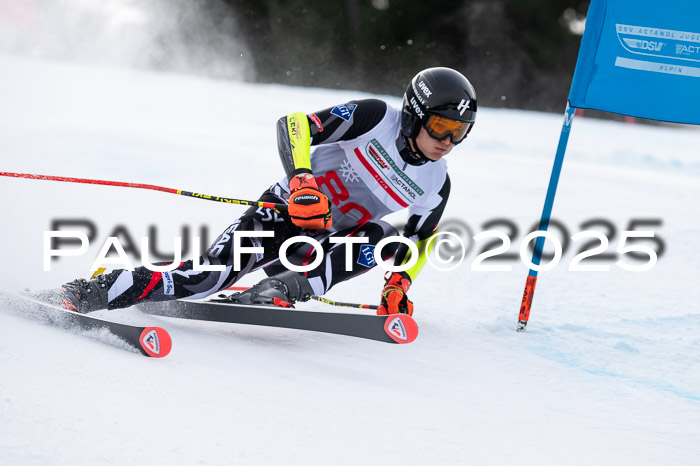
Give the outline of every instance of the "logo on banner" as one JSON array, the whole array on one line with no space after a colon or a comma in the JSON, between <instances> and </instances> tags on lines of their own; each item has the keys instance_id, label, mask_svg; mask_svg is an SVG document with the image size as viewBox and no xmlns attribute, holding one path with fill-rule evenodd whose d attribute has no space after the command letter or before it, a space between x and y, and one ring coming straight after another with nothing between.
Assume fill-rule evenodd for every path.
<instances>
[{"instance_id":1,"label":"logo on banner","mask_svg":"<svg viewBox=\"0 0 700 466\"><path fill-rule=\"evenodd\" d=\"M628 38L623 38L624 43L631 48L638 50L660 51L666 43L659 41L652 41L636 39Z\"/></svg>"},{"instance_id":2,"label":"logo on banner","mask_svg":"<svg viewBox=\"0 0 700 466\"><path fill-rule=\"evenodd\" d=\"M692 45L676 44L676 54L683 57L696 57L700 56L700 44L696 45Z\"/></svg>"},{"instance_id":3,"label":"logo on banner","mask_svg":"<svg viewBox=\"0 0 700 466\"><path fill-rule=\"evenodd\" d=\"M348 122L352 116L358 105L356 104L351 104L347 103L349 104L338 105L333 108L330 113Z\"/></svg>"},{"instance_id":4,"label":"logo on banner","mask_svg":"<svg viewBox=\"0 0 700 466\"><path fill-rule=\"evenodd\" d=\"M700 33L657 28L645 26L621 24L615 24L618 41L624 50L636 58L620 56L616 58L615 66L624 68L662 73L668 73L689 76L700 77L700 68L688 65L687 61L700 63Z\"/></svg>"}]
</instances>

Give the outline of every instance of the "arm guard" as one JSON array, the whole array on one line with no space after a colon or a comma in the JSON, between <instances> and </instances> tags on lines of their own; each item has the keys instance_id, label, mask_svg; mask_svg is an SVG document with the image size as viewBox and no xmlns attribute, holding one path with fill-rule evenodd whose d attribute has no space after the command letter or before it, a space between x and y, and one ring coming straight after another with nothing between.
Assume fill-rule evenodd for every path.
<instances>
[{"instance_id":1,"label":"arm guard","mask_svg":"<svg viewBox=\"0 0 700 466\"><path fill-rule=\"evenodd\" d=\"M410 216L406 225L403 235L414 241L419 251L419 255L417 263L412 267L404 272L413 281L424 266L431 251L426 250L426 247L429 242L437 233L437 226L445 208L448 199L451 186L450 177L446 175L445 182L437 194L440 199L439 203L429 211L425 212L421 215L415 214ZM409 248L404 245L400 245L395 258L395 265L402 265L409 262L411 254Z\"/></svg>"},{"instance_id":2,"label":"arm guard","mask_svg":"<svg viewBox=\"0 0 700 466\"><path fill-rule=\"evenodd\" d=\"M352 100L345 104L321 110L307 116L300 112L294 113L279 119L277 125L278 150L286 175L290 178L296 173L311 173L310 150L310 145L328 144L355 139L376 127L383 119L387 111L387 103L377 99ZM340 107L351 114L349 118L337 116Z\"/></svg>"},{"instance_id":3,"label":"arm guard","mask_svg":"<svg viewBox=\"0 0 700 466\"><path fill-rule=\"evenodd\" d=\"M309 124L307 116L299 111L279 119L277 125L278 151L285 171L289 179L296 174L305 172L311 174L310 149L311 141Z\"/></svg>"},{"instance_id":4,"label":"arm guard","mask_svg":"<svg viewBox=\"0 0 700 466\"><path fill-rule=\"evenodd\" d=\"M429 252L426 247L435 234L430 237L416 242L414 243L418 248L419 253L418 260L415 265L403 272L403 273L407 274L412 283L424 266L427 261L427 257L431 254L434 247L434 242L431 246L431 250ZM405 264L409 262L411 258L410 250L400 265Z\"/></svg>"}]
</instances>

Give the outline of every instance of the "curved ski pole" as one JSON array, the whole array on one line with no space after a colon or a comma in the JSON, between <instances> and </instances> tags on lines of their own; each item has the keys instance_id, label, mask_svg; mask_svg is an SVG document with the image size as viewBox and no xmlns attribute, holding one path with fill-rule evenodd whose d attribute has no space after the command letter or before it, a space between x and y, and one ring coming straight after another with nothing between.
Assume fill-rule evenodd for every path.
<instances>
[{"instance_id":1,"label":"curved ski pole","mask_svg":"<svg viewBox=\"0 0 700 466\"><path fill-rule=\"evenodd\" d=\"M331 305L340 307L344 307L364 309L370 309L374 310L379 309L377 305L362 304L354 303L340 302L328 299L323 297L317 296L311 296L311 299L325 303Z\"/></svg>"},{"instance_id":2,"label":"curved ski pole","mask_svg":"<svg viewBox=\"0 0 700 466\"><path fill-rule=\"evenodd\" d=\"M181 195L195 198L230 204L254 206L273 209L279 212L286 212L288 206L284 204L236 199L228 198L197 193L181 190L153 185L136 183L101 180L56 176L19 173L5 172L0 172L0 176L41 180L102 185L146 189Z\"/></svg>"},{"instance_id":3,"label":"curved ski pole","mask_svg":"<svg viewBox=\"0 0 700 466\"><path fill-rule=\"evenodd\" d=\"M375 310L379 307L376 305L363 304L355 303L339 302L322 297L313 295L311 299L331 305L341 307L345 307L363 309L370 309ZM227 288L227 290L239 291L243 291L248 289L251 287L239 286L232 286Z\"/></svg>"}]
</instances>

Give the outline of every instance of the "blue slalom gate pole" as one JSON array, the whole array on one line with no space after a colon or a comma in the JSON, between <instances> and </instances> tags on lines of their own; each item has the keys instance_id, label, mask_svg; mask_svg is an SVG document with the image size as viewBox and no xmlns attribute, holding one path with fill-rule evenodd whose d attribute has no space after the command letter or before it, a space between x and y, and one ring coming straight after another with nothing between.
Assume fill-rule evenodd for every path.
<instances>
[{"instance_id":1,"label":"blue slalom gate pole","mask_svg":"<svg viewBox=\"0 0 700 466\"><path fill-rule=\"evenodd\" d=\"M570 106L568 100L557 150L553 166L543 210L539 226L539 231L547 231L550 219L554 201L572 124L576 109ZM522 300L519 316L517 330L519 333L525 331L530 314L538 273L535 269L530 269L527 278ZM545 240L544 236L538 236L536 240L535 247L533 252L532 263L536 268L540 263Z\"/></svg>"}]
</instances>

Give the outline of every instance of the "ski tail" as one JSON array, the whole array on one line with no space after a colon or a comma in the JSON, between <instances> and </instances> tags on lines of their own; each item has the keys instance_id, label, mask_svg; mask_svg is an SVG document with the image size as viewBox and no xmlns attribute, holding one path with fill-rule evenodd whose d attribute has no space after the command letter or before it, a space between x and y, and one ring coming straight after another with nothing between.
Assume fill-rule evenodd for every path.
<instances>
[{"instance_id":1,"label":"ski tail","mask_svg":"<svg viewBox=\"0 0 700 466\"><path fill-rule=\"evenodd\" d=\"M163 329L159 327L145 327L141 333L138 340L140 349L144 355L156 358L161 358L166 356L169 354L172 347L172 340L169 334Z\"/></svg>"},{"instance_id":2,"label":"ski tail","mask_svg":"<svg viewBox=\"0 0 700 466\"><path fill-rule=\"evenodd\" d=\"M32 314L47 324L58 327L67 328L75 327L85 330L105 329L112 334L118 337L137 349L145 356L159 358L167 356L172 349L172 339L165 329L152 326L147 327L117 322L88 314L82 314L68 310L51 302L41 299L46 296L36 296L21 294L14 294L0 293L0 295L13 296L15 302L23 302L31 305L31 309L26 309Z\"/></svg>"},{"instance_id":3,"label":"ski tail","mask_svg":"<svg viewBox=\"0 0 700 466\"><path fill-rule=\"evenodd\" d=\"M396 343L400 344L411 343L418 337L418 327L414 319L406 314L396 314L387 318L384 325L384 330Z\"/></svg>"}]
</instances>

